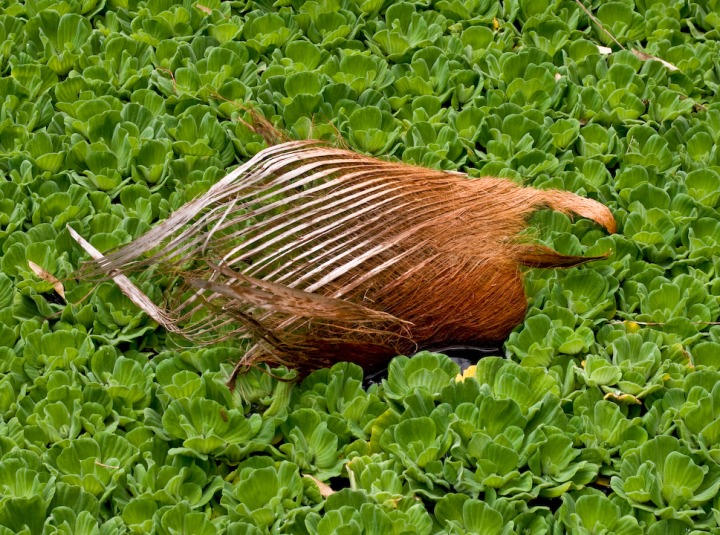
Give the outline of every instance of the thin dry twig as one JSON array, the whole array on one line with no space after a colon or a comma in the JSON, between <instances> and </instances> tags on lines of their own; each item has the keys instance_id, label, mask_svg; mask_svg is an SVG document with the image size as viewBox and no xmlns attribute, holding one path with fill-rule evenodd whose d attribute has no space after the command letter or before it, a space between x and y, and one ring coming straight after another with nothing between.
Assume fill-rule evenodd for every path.
<instances>
[{"instance_id":1,"label":"thin dry twig","mask_svg":"<svg viewBox=\"0 0 720 535\"><path fill-rule=\"evenodd\" d=\"M694 101L694 106L697 111L708 111L707 107L699 103ZM679 99L682 100L687 100L690 98L684 95L680 94L679 94Z\"/></svg>"},{"instance_id":2,"label":"thin dry twig","mask_svg":"<svg viewBox=\"0 0 720 535\"><path fill-rule=\"evenodd\" d=\"M577 4L581 7L592 21L614 42L622 49L627 50L603 25L582 3L580 0L575 0ZM630 50L635 56L644 61L654 60L658 61L667 67L671 71L679 70L679 68L670 63L655 56L646 53L646 52L631 48ZM601 54L608 54L612 52L611 49L604 47L598 47Z\"/></svg>"},{"instance_id":3,"label":"thin dry twig","mask_svg":"<svg viewBox=\"0 0 720 535\"><path fill-rule=\"evenodd\" d=\"M235 106L239 109L250 113L253 117L253 121L261 124L269 122L263 117L256 113L250 108L248 108L219 94L216 89L207 84L202 88L207 89L211 89L213 97L224 101ZM335 136L335 144L340 148L349 149L349 146L343 137L341 132L333 122L328 121L326 124L328 124L333 128ZM259 135L263 135L263 133L257 131L255 127L239 117L235 119L240 122L250 130L259 134ZM289 140L286 136L281 139L280 138L273 140L275 144ZM312 120L312 124L315 125L315 119L313 115ZM267 125L263 128L267 131Z\"/></svg>"},{"instance_id":4,"label":"thin dry twig","mask_svg":"<svg viewBox=\"0 0 720 535\"><path fill-rule=\"evenodd\" d=\"M602 31L613 41L622 49L625 50L625 47L612 35L594 15L584 6L580 0L575 0L579 6L583 9L588 16L595 24L599 26Z\"/></svg>"},{"instance_id":5,"label":"thin dry twig","mask_svg":"<svg viewBox=\"0 0 720 535\"><path fill-rule=\"evenodd\" d=\"M105 468L114 469L116 470L121 468L118 466L113 466L101 463L97 461L95 461L94 465L100 466Z\"/></svg>"},{"instance_id":6,"label":"thin dry twig","mask_svg":"<svg viewBox=\"0 0 720 535\"><path fill-rule=\"evenodd\" d=\"M653 326L663 326L667 324L666 322L644 322L632 320L623 320L625 321L613 322L608 323L611 325L615 325L624 324L628 322L634 323L638 325ZM691 324L698 325L720 325L720 322L690 322Z\"/></svg>"},{"instance_id":7,"label":"thin dry twig","mask_svg":"<svg viewBox=\"0 0 720 535\"><path fill-rule=\"evenodd\" d=\"M648 61L652 60L657 61L664 65L670 71L681 71L678 67L660 58L634 48L630 48L631 52L639 59L644 61ZM626 49L602 24L582 3L580 0L575 0L579 6L583 9L590 19L598 25L606 35L608 35L620 48L624 50ZM706 111L709 109L700 103L694 102L694 108L698 111ZM606 47L597 46L600 54L609 54L613 51ZM690 98L679 93L679 100L686 100Z\"/></svg>"},{"instance_id":8,"label":"thin dry twig","mask_svg":"<svg viewBox=\"0 0 720 535\"><path fill-rule=\"evenodd\" d=\"M679 71L680 69L672 64L664 60L657 57L636 49L631 49L632 53L641 60L646 61L653 60L658 61L667 67L671 71Z\"/></svg>"},{"instance_id":9,"label":"thin dry twig","mask_svg":"<svg viewBox=\"0 0 720 535\"><path fill-rule=\"evenodd\" d=\"M270 147L289 140L289 138L282 132L275 128L273 124L251 108L246 107L236 102L223 97L216 89L206 84L203 88L212 89L212 96L222 100L235 106L242 111L248 112L251 116L253 123L252 125L240 117L236 119L251 131L261 136Z\"/></svg>"},{"instance_id":10,"label":"thin dry twig","mask_svg":"<svg viewBox=\"0 0 720 535\"><path fill-rule=\"evenodd\" d=\"M158 71L159 70L165 72L167 72L170 76L172 80L173 86L173 93L177 93L176 85L176 81L173 72L168 69L160 67L156 67Z\"/></svg>"}]
</instances>

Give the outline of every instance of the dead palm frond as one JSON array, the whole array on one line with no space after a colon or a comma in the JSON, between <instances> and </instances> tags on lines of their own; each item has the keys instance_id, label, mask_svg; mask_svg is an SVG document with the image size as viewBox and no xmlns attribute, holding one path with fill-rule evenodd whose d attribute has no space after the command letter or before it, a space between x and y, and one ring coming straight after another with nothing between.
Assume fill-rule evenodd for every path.
<instances>
[{"instance_id":1,"label":"dead palm frond","mask_svg":"<svg viewBox=\"0 0 720 535\"><path fill-rule=\"evenodd\" d=\"M565 191L527 189L507 180L488 178L470 179L461 173L448 173L379 160L311 141L291 141L267 148L141 237L106 256L84 265L81 273L85 278L118 277L155 265L179 280L164 310L156 307L148 313L168 329L203 345L234 337L250 338L254 345L241 361L242 366L264 361L308 370L349 359L370 369L384 364L389 357L432 344L501 341L525 318L526 306L521 267L569 267L598 258L564 256L544 246L517 242L532 212L543 207L591 218L614 233L616 224L610 211L598 202Z\"/></svg>"}]
</instances>

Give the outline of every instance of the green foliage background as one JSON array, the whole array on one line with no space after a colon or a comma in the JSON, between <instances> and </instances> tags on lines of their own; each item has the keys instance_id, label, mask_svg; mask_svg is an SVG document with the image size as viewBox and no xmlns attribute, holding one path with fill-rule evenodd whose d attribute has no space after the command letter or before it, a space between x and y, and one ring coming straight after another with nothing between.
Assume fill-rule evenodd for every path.
<instances>
[{"instance_id":1,"label":"green foliage background","mask_svg":"<svg viewBox=\"0 0 720 535\"><path fill-rule=\"evenodd\" d=\"M111 0L0 0L0 535L19 534L394 534L562 535L720 533L720 326L720 204L720 19L717 0L584 1L616 43L572 0L324 0L234 1ZM363 391L361 369L347 363L314 373L296 386L253 369L232 393L225 385L238 347L178 348L110 282L94 286L67 279L64 298L29 268L31 261L62 280L87 258L65 229L69 223L101 251L130 242L265 146L246 126L245 108L254 108L296 138L344 139L353 149L430 167L511 178L529 185L565 189L600 200L614 211L620 231L611 237L587 221L543 211L534 219L539 239L565 254L611 254L608 259L575 270L533 273L528 277L529 317L506 342L507 359L484 358L473 377L456 383L457 365L435 353L393 360L387 381ZM157 303L168 288L150 269L135 281ZM341 490L324 500L317 480ZM633 49L667 61L641 61ZM279 368L274 375L293 380L295 372Z\"/></svg>"}]
</instances>

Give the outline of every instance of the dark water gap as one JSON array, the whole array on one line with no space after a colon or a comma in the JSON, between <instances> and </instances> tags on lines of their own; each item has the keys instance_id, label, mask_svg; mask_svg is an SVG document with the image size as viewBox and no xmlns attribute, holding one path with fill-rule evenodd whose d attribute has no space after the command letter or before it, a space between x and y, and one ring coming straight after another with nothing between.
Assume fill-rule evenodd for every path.
<instances>
[{"instance_id":1,"label":"dark water gap","mask_svg":"<svg viewBox=\"0 0 720 535\"><path fill-rule=\"evenodd\" d=\"M459 365L462 372L469 367L478 363L481 358L493 356L504 356L502 345L494 346L447 345L449 346L433 347L424 348L422 351L428 351L447 355L451 360ZM382 379L387 379L389 370L385 369L366 375L362 387L366 389L375 384L381 383Z\"/></svg>"}]
</instances>

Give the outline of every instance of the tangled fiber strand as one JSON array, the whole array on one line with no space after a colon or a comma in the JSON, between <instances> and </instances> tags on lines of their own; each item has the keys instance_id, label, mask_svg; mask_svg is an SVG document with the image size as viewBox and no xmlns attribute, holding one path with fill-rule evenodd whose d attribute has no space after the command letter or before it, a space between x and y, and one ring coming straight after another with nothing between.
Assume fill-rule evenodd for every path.
<instances>
[{"instance_id":1,"label":"tangled fiber strand","mask_svg":"<svg viewBox=\"0 0 720 535\"><path fill-rule=\"evenodd\" d=\"M501 342L524 318L527 305L522 283L522 267L566 268L603 257L564 256L543 245L518 242L532 212L542 208L588 217L614 233L616 224L610 211L600 203L565 191L527 189L507 180L492 178L468 179L467 175L437 171L375 159L312 141L290 141L266 148L143 236L106 256L84 265L80 274L89 279L124 275L153 266L179 280L164 311L158 307L153 313L169 331L179 333L196 343L208 344L232 337L249 338L254 344L238 366L269 362L308 371L340 361L353 361L371 370L385 364L390 357L433 344Z\"/></svg>"}]
</instances>

